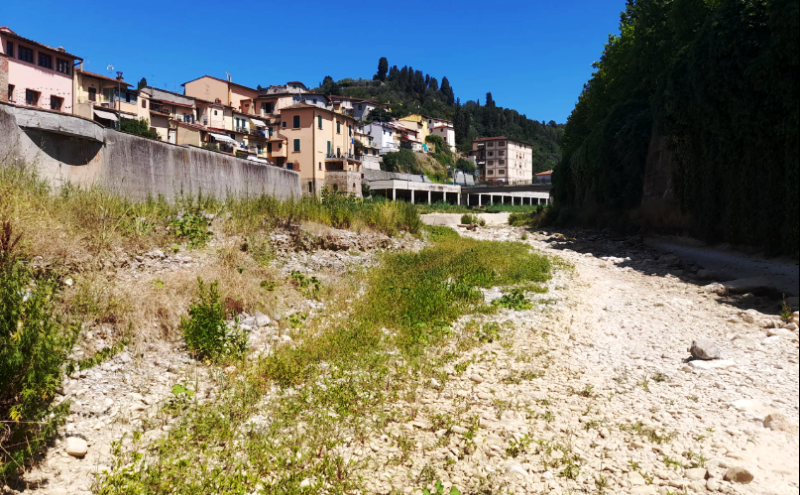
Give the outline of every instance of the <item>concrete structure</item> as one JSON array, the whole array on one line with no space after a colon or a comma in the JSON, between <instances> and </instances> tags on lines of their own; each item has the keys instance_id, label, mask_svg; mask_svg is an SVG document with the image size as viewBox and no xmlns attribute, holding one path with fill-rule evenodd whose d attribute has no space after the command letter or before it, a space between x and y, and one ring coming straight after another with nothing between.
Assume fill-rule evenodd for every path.
<instances>
[{"instance_id":1,"label":"concrete structure","mask_svg":"<svg viewBox=\"0 0 800 495\"><path fill-rule=\"evenodd\" d=\"M463 187L461 190L464 206L485 206L493 204L527 205L550 204L552 187L550 184L525 184L523 185L508 185L469 187Z\"/></svg>"},{"instance_id":2,"label":"concrete structure","mask_svg":"<svg viewBox=\"0 0 800 495\"><path fill-rule=\"evenodd\" d=\"M476 161L480 171L480 180L490 182L503 182L508 184L529 183L533 180L532 173L532 145L501 136L500 137L482 138L474 140L471 154L476 157Z\"/></svg>"},{"instance_id":3,"label":"concrete structure","mask_svg":"<svg viewBox=\"0 0 800 495\"><path fill-rule=\"evenodd\" d=\"M249 113L253 110L251 106L254 99L259 95L256 89L232 82L230 75L228 80L221 79L206 75L182 84L186 96L197 98L207 101L224 104L242 112Z\"/></svg>"},{"instance_id":4,"label":"concrete structure","mask_svg":"<svg viewBox=\"0 0 800 495\"><path fill-rule=\"evenodd\" d=\"M140 199L161 195L170 201L182 194L187 195L201 193L224 197L230 195L267 195L284 200L300 197L300 182L298 173L222 154L185 146L179 146L139 137L106 128L90 120L57 112L36 110L0 103L0 156L6 157L6 164L18 162L36 166L43 177L55 186L71 183L80 186L100 185L110 189L125 197Z\"/></svg>"},{"instance_id":5,"label":"concrete structure","mask_svg":"<svg viewBox=\"0 0 800 495\"><path fill-rule=\"evenodd\" d=\"M385 110L389 110L389 106L378 102L367 100L361 100L353 103L353 115L357 120L362 121L367 120L370 112L376 108L382 108Z\"/></svg>"},{"instance_id":6,"label":"concrete structure","mask_svg":"<svg viewBox=\"0 0 800 495\"><path fill-rule=\"evenodd\" d=\"M4 102L57 111L70 114L74 112L74 103L73 72L77 61L83 61L80 57L68 53L62 48L53 48L38 42L20 36L4 25L0 30L0 102Z\"/></svg>"},{"instance_id":7,"label":"concrete structure","mask_svg":"<svg viewBox=\"0 0 800 495\"><path fill-rule=\"evenodd\" d=\"M461 200L461 187L456 185L435 184L425 176L372 170L364 170L364 179L369 185L373 196L383 197L392 200L402 200L414 203L425 203L446 202L457 205Z\"/></svg>"},{"instance_id":8,"label":"concrete structure","mask_svg":"<svg viewBox=\"0 0 800 495\"><path fill-rule=\"evenodd\" d=\"M288 155L286 162L287 168L300 172L303 192L307 194L319 194L326 185L326 177L328 172L342 171L361 172L361 157L355 156L354 147L355 120L351 117L305 103L297 103L281 110L281 120L280 137L285 139ZM356 195L360 197L360 186Z\"/></svg>"}]
</instances>

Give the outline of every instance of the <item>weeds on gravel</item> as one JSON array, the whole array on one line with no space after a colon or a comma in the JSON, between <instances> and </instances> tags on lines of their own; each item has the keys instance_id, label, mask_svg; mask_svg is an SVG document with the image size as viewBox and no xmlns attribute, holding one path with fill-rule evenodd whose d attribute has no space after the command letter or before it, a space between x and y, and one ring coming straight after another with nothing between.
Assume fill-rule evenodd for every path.
<instances>
[{"instance_id":1,"label":"weeds on gravel","mask_svg":"<svg viewBox=\"0 0 800 495\"><path fill-rule=\"evenodd\" d=\"M76 339L79 325L60 320L55 313L54 304L59 295L59 286L55 277L46 273L37 273L30 269L18 252L20 236L14 236L10 222L3 222L0 232L0 481L22 470L28 461L40 452L56 432L69 410L69 403L51 407L63 373L61 368Z\"/></svg>"},{"instance_id":2,"label":"weeds on gravel","mask_svg":"<svg viewBox=\"0 0 800 495\"><path fill-rule=\"evenodd\" d=\"M461 493L455 486L451 487L447 492L440 479L434 486L432 491L426 488L422 491L423 495L461 495Z\"/></svg>"},{"instance_id":3,"label":"weeds on gravel","mask_svg":"<svg viewBox=\"0 0 800 495\"><path fill-rule=\"evenodd\" d=\"M427 231L429 240L432 242L437 243L445 241L450 241L459 239L461 236L453 229L451 227L430 225L425 227L425 231Z\"/></svg>"},{"instance_id":4,"label":"weeds on gravel","mask_svg":"<svg viewBox=\"0 0 800 495\"><path fill-rule=\"evenodd\" d=\"M524 291L518 288L512 289L510 294L505 294L501 297L492 301L492 305L498 308L510 309L516 311L522 311L530 309L534 306L525 296Z\"/></svg>"},{"instance_id":5,"label":"weeds on gravel","mask_svg":"<svg viewBox=\"0 0 800 495\"><path fill-rule=\"evenodd\" d=\"M461 224L468 225L475 225L484 226L486 225L486 221L476 215L470 214L463 214L460 220Z\"/></svg>"},{"instance_id":6,"label":"weeds on gravel","mask_svg":"<svg viewBox=\"0 0 800 495\"><path fill-rule=\"evenodd\" d=\"M243 355L247 346L247 333L239 327L238 322L230 326L226 320L227 314L219 295L219 281L214 281L208 288L203 280L198 278L198 298L191 306L189 310L189 318L181 317L180 331L183 335L189 351L198 359L220 362L231 358L235 359Z\"/></svg>"},{"instance_id":7,"label":"weeds on gravel","mask_svg":"<svg viewBox=\"0 0 800 495\"><path fill-rule=\"evenodd\" d=\"M791 323L793 314L791 306L787 302L784 294L780 313L781 320L786 324Z\"/></svg>"},{"instance_id":8,"label":"weeds on gravel","mask_svg":"<svg viewBox=\"0 0 800 495\"><path fill-rule=\"evenodd\" d=\"M620 427L621 430L636 434L645 438L651 442L659 445L670 442L674 437L674 433L667 433L645 425L640 421L639 421L631 425L624 425Z\"/></svg>"}]
</instances>

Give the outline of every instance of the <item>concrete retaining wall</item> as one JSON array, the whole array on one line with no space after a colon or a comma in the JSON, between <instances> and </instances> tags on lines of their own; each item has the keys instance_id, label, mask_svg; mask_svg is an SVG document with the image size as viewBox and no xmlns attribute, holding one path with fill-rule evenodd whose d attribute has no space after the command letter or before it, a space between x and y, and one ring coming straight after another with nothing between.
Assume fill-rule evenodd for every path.
<instances>
[{"instance_id":1,"label":"concrete retaining wall","mask_svg":"<svg viewBox=\"0 0 800 495\"><path fill-rule=\"evenodd\" d=\"M256 195L265 194L284 200L301 197L299 174L293 171L258 164L242 159L197 148L177 146L107 129L93 122L73 116L21 108L12 105L0 104L0 161L20 160L36 165L44 177L56 186L69 182L83 186L97 184L109 188L126 197L137 199L160 195L170 199L180 194L212 194L222 198L228 195Z\"/></svg>"}]
</instances>

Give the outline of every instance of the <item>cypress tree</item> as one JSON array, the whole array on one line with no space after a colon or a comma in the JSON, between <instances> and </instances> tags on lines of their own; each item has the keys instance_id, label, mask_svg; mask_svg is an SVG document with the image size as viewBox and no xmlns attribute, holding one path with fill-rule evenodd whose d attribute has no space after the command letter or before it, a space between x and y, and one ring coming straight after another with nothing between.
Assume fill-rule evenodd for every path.
<instances>
[{"instance_id":1,"label":"cypress tree","mask_svg":"<svg viewBox=\"0 0 800 495\"><path fill-rule=\"evenodd\" d=\"M387 73L389 69L388 61L386 57L381 57L379 61L377 74L379 81L386 81Z\"/></svg>"}]
</instances>

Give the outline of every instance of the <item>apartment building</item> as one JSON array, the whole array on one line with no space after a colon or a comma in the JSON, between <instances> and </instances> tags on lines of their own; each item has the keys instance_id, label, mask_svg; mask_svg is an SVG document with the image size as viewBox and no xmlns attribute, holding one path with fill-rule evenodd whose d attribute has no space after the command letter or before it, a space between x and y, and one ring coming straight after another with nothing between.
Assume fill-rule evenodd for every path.
<instances>
[{"instance_id":1,"label":"apartment building","mask_svg":"<svg viewBox=\"0 0 800 495\"><path fill-rule=\"evenodd\" d=\"M62 48L53 48L44 44L22 37L4 25L0 30L0 101L29 106L72 114L74 110L73 74L76 63L81 62L82 58L68 53Z\"/></svg>"},{"instance_id":2,"label":"apartment building","mask_svg":"<svg viewBox=\"0 0 800 495\"><path fill-rule=\"evenodd\" d=\"M96 120L105 125L113 125L117 118L138 119L142 114L139 104L139 92L128 83L123 80L86 71L81 68L76 68L74 75L74 91L75 105L74 114L90 119Z\"/></svg>"},{"instance_id":3,"label":"apartment building","mask_svg":"<svg viewBox=\"0 0 800 495\"><path fill-rule=\"evenodd\" d=\"M396 152L399 148L399 139L395 142L395 135L397 131L397 125L391 123L377 122L373 122L363 127L363 131L372 138L374 145L378 148L381 155L391 152Z\"/></svg>"},{"instance_id":4,"label":"apartment building","mask_svg":"<svg viewBox=\"0 0 800 495\"><path fill-rule=\"evenodd\" d=\"M418 140L422 143L426 143L425 138L429 135L428 122L428 117L420 114L413 114L397 119L398 124L416 132Z\"/></svg>"},{"instance_id":5,"label":"apartment building","mask_svg":"<svg viewBox=\"0 0 800 495\"><path fill-rule=\"evenodd\" d=\"M354 148L355 126L356 122L354 118L312 104L300 102L282 109L280 135L285 141L286 167L299 172L304 193L309 194L320 194L322 190L330 181L330 175L342 172L361 173L362 156L355 156ZM344 190L338 184L336 189L349 193L355 192L356 184L347 184ZM360 175L358 181L358 193L360 196ZM338 174L344 177L348 174Z\"/></svg>"},{"instance_id":6,"label":"apartment building","mask_svg":"<svg viewBox=\"0 0 800 495\"><path fill-rule=\"evenodd\" d=\"M481 181L498 182L504 182L509 184L522 183L529 183L533 180L532 171L532 146L529 144L502 137L481 138L473 141L471 154L475 156L480 172Z\"/></svg>"},{"instance_id":7,"label":"apartment building","mask_svg":"<svg viewBox=\"0 0 800 495\"><path fill-rule=\"evenodd\" d=\"M230 77L226 80L207 75L198 78L182 84L186 96L197 98L207 101L216 102L232 107L236 110L248 113L252 112L251 103L258 95L258 90L239 84L232 82Z\"/></svg>"}]
</instances>

